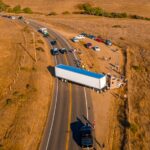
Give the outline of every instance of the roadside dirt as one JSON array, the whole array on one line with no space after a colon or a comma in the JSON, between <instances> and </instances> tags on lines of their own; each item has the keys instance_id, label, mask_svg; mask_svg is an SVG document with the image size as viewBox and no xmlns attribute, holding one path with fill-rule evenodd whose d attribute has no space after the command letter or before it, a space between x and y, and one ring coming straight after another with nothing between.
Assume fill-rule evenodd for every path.
<instances>
[{"instance_id":1,"label":"roadside dirt","mask_svg":"<svg viewBox=\"0 0 150 150\"><path fill-rule=\"evenodd\" d=\"M0 58L0 121L0 149L5 150L32 150L36 150L40 143L48 112L51 100L53 89L54 84L53 79L47 68L49 65L53 65L53 62L49 54L49 49L47 45L43 39L40 35L34 32L29 28L24 25L20 25L14 21L8 20L4 20L0 19L0 28L1 32L0 39L2 42L0 49L1 53Z\"/></svg>"},{"instance_id":2,"label":"roadside dirt","mask_svg":"<svg viewBox=\"0 0 150 150\"><path fill-rule=\"evenodd\" d=\"M133 20L127 19L117 19L103 18L91 16L70 15L66 16L62 16L48 17L41 17L31 16L45 23L51 27L62 33L70 42L74 47L81 50L81 54L79 54L82 58L88 69L97 72L102 72L116 74L110 70L109 62L102 60L103 55L112 57L112 63L119 63L121 71L124 72L128 80L128 86L122 89L112 91L101 94L99 94L92 92L94 111L96 126L96 139L101 143L105 142L105 149L113 149L117 150L122 149L139 149L148 150L149 148L149 115L150 113L148 108L150 105L148 101L149 91L149 56L150 56L149 51L150 43L149 45L150 37L150 23L146 21ZM107 47L103 47L103 44L99 44L92 41L93 45L98 45L102 48L102 52L95 52L91 50L87 49L83 46L84 42L91 42L91 40L87 39L79 43L72 43L69 39L82 32L86 32L90 34L99 35L104 38L107 38L112 40L114 44L118 47L119 51L119 55L113 52ZM94 65L94 68L90 67Z\"/></svg>"}]
</instances>

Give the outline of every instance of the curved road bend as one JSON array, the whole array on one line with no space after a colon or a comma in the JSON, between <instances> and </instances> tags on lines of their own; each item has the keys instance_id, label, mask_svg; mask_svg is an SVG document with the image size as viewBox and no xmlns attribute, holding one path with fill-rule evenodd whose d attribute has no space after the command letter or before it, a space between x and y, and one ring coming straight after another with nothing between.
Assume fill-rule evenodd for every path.
<instances>
[{"instance_id":1,"label":"curved road bend","mask_svg":"<svg viewBox=\"0 0 150 150\"><path fill-rule=\"evenodd\" d=\"M92 112L93 114L91 99L90 93L89 89L85 88L82 86L76 84L72 84L68 83L68 84L56 79L55 86L55 90L53 98L52 103L51 109L48 116L47 123L44 134L40 150L60 150L58 149L65 150L79 150L82 148L79 146L78 135L79 137L78 130L79 126L86 122L84 118L84 117L89 119L92 122L93 118ZM50 37L46 38L50 46L50 41L57 38L57 43L56 47L60 48L64 47L68 49L72 48L66 40L58 33L50 29L48 29L49 33L50 33ZM66 54L62 55L54 56L55 62L55 64L65 64L67 65L76 66L75 61L74 61L76 56L72 53L68 53L66 56ZM30 19L30 24L33 28L37 30L41 27L44 27L38 23L39 22L31 21Z\"/></svg>"}]
</instances>

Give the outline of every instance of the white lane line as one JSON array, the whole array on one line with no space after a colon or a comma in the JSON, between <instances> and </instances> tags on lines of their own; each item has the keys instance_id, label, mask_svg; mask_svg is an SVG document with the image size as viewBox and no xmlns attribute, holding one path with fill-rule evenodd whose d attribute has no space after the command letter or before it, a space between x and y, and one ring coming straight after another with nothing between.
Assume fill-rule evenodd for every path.
<instances>
[{"instance_id":1,"label":"white lane line","mask_svg":"<svg viewBox=\"0 0 150 150\"><path fill-rule=\"evenodd\" d=\"M89 118L88 107L87 96L85 86L84 88L84 93L85 97L86 109L86 114L87 116L86 115L87 119Z\"/></svg>"},{"instance_id":2,"label":"white lane line","mask_svg":"<svg viewBox=\"0 0 150 150\"><path fill-rule=\"evenodd\" d=\"M58 79L56 79L56 89L55 102L53 114L52 119L52 121L49 133L47 142L46 146L46 150L48 149L48 147L51 135L54 122L55 115L56 111L57 102L58 98ZM55 55L55 62L57 65L57 60Z\"/></svg>"}]
</instances>

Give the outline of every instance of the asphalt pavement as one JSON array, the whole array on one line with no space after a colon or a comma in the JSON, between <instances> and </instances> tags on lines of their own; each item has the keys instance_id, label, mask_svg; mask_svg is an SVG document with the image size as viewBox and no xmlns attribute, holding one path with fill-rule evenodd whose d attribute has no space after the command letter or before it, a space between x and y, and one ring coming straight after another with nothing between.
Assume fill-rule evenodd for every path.
<instances>
[{"instance_id":1,"label":"asphalt pavement","mask_svg":"<svg viewBox=\"0 0 150 150\"><path fill-rule=\"evenodd\" d=\"M93 120L93 112L91 100L90 89L87 88L83 86L73 83L66 83L61 81L56 78L55 81L55 87L54 94L52 99L52 103L50 109L44 133L41 143L40 148L42 150L80 150L79 131L80 124L84 124L87 122L86 119L90 121L91 123ZM48 31L50 35L50 36L44 39L47 40L47 41L51 50L52 46L49 42L54 39L57 39L57 45L54 46L58 48L64 48L69 49L73 48L71 46L64 37L57 32L53 30L48 28ZM52 56L55 62L55 65L60 64L64 64L74 66L76 66L75 61L77 57L74 53L69 52L66 54L60 54L56 56ZM37 32L40 27L45 27L36 21L30 20L30 26L36 30ZM51 71L55 68L50 68L50 73L52 73Z\"/></svg>"}]
</instances>

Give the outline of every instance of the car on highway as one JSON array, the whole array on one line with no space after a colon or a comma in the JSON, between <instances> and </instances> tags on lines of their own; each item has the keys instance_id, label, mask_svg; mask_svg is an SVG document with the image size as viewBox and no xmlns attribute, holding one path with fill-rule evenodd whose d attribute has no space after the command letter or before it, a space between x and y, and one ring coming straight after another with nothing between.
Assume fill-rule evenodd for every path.
<instances>
[{"instance_id":1,"label":"car on highway","mask_svg":"<svg viewBox=\"0 0 150 150\"><path fill-rule=\"evenodd\" d=\"M76 43L79 42L79 39L75 37L71 39L73 40L72 41Z\"/></svg>"},{"instance_id":2,"label":"car on highway","mask_svg":"<svg viewBox=\"0 0 150 150\"><path fill-rule=\"evenodd\" d=\"M105 44L109 46L112 46L112 42L109 40L105 40Z\"/></svg>"},{"instance_id":3,"label":"car on highway","mask_svg":"<svg viewBox=\"0 0 150 150\"><path fill-rule=\"evenodd\" d=\"M87 43L86 42L85 47L90 49L91 47L92 49L92 43Z\"/></svg>"},{"instance_id":4,"label":"car on highway","mask_svg":"<svg viewBox=\"0 0 150 150\"><path fill-rule=\"evenodd\" d=\"M57 43L57 41L56 40L52 40L51 42L50 40L51 45L56 45Z\"/></svg>"},{"instance_id":5,"label":"car on highway","mask_svg":"<svg viewBox=\"0 0 150 150\"><path fill-rule=\"evenodd\" d=\"M9 16L8 18L12 19L13 20L17 19L16 18L15 16Z\"/></svg>"},{"instance_id":6,"label":"car on highway","mask_svg":"<svg viewBox=\"0 0 150 150\"><path fill-rule=\"evenodd\" d=\"M100 51L101 50L99 46L95 46L94 45L93 50L98 51Z\"/></svg>"},{"instance_id":7,"label":"car on highway","mask_svg":"<svg viewBox=\"0 0 150 150\"><path fill-rule=\"evenodd\" d=\"M54 55L58 55L59 53L59 52L58 48L55 48L51 49L51 54Z\"/></svg>"},{"instance_id":8,"label":"car on highway","mask_svg":"<svg viewBox=\"0 0 150 150\"><path fill-rule=\"evenodd\" d=\"M19 16L18 18L19 20L23 20L26 19L22 16Z\"/></svg>"},{"instance_id":9,"label":"car on highway","mask_svg":"<svg viewBox=\"0 0 150 150\"><path fill-rule=\"evenodd\" d=\"M60 49L59 50L61 54L67 53L67 49L66 48L62 48Z\"/></svg>"}]
</instances>

